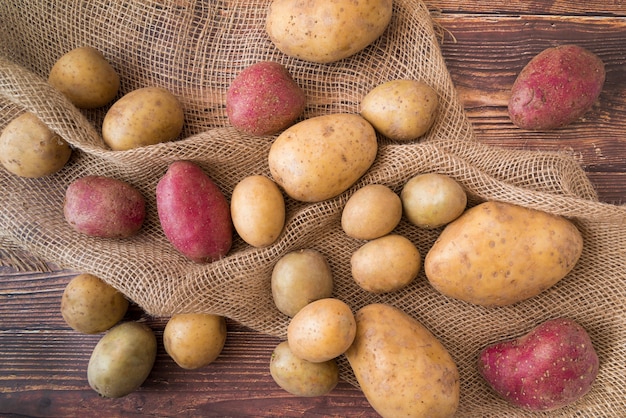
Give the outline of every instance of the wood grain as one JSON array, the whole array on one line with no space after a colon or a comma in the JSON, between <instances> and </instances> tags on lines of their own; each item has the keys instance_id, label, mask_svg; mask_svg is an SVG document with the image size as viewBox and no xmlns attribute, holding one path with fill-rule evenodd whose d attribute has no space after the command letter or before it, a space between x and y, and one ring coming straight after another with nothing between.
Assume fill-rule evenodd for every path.
<instances>
[{"instance_id":1,"label":"wood grain","mask_svg":"<svg viewBox=\"0 0 626 418\"><path fill-rule=\"evenodd\" d=\"M600 200L611 203L626 202L626 20L626 8L621 1L529 1L519 0L497 3L485 0L470 2L443 0L428 2L430 7L437 10L436 22L446 30L442 51L453 80L480 141L503 147L567 151L576 154L597 189ZM271 353L278 339L254 332L230 320L228 338L223 352L216 362L201 370L187 371L178 368L166 354L160 342L155 368L141 389L123 399L101 399L86 383L86 368L90 354L100 336L75 333L64 323L60 314L60 298L65 285L76 273L55 268L46 273L19 272L9 267L0 267L0 416L200 416L367 417L377 416L359 390L342 381L329 395L315 398L294 397L281 390L270 377L268 366ZM597 53L606 64L607 80L600 99L584 119L566 128L548 133L523 132L511 124L506 113L508 93L517 73L532 57L546 47L565 42L577 43ZM161 339L164 320L146 317L134 306L127 317L148 322Z\"/></svg>"}]
</instances>

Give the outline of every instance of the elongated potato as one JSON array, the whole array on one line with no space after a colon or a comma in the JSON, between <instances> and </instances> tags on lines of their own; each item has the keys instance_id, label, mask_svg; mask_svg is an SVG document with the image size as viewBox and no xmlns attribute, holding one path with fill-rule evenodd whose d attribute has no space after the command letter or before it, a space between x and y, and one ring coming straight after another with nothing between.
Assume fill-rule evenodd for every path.
<instances>
[{"instance_id":1,"label":"elongated potato","mask_svg":"<svg viewBox=\"0 0 626 418\"><path fill-rule=\"evenodd\" d=\"M278 136L270 149L268 159L270 170L273 178L285 191L289 196L297 200L307 202L318 202L334 197L348 189L367 171L374 161L378 147L376 135L373 127L359 115L351 114L329 114L308 119L293 125Z\"/></svg>"},{"instance_id":2,"label":"elongated potato","mask_svg":"<svg viewBox=\"0 0 626 418\"><path fill-rule=\"evenodd\" d=\"M433 418L453 416L458 407L460 392L460 379L456 364L446 349L430 331L409 315L397 308L384 304L371 304L360 309L355 316L357 327L355 339L345 355L365 396L375 410L384 418L409 417L426 417Z\"/></svg>"},{"instance_id":3,"label":"elongated potato","mask_svg":"<svg viewBox=\"0 0 626 418\"><path fill-rule=\"evenodd\" d=\"M581 234L572 222L564 218L539 211L501 202L485 202L468 210L444 229L425 257L424 265L426 276L435 289L448 296L483 306L500 306L512 304L532 297L551 287L568 274L577 262L582 252L583 242Z\"/></svg>"}]
</instances>

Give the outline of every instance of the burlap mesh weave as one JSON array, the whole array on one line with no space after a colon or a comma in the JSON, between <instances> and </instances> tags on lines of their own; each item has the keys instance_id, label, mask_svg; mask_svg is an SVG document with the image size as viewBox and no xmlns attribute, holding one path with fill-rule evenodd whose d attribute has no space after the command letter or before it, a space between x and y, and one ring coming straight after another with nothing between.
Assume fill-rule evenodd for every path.
<instances>
[{"instance_id":1,"label":"burlap mesh weave","mask_svg":"<svg viewBox=\"0 0 626 418\"><path fill-rule=\"evenodd\" d=\"M274 48L263 29L268 0L209 1L173 0L169 1L105 0L89 1L9 0L0 3L0 129L24 110L32 111L73 146L74 153L66 168L54 175L39 179L19 178L0 168L0 241L2 254L19 265L23 252L66 268L98 274L155 317L182 312L208 312L222 314L263 333L284 337L289 319L274 308L270 290L270 273L277 258L294 249L315 248L327 256L335 277L335 295L355 309L374 301L397 305L429 328L448 348L460 368L462 390L459 417L524 417L523 411L508 406L492 394L475 371L477 352L488 343L521 334L542 321L559 316L573 317L590 332L601 361L600 372L591 392L577 405L553 412L549 416L609 417L626 415L626 232L626 208L598 202L593 187L575 159L563 154L504 150L477 142L453 86L439 47L439 39L426 6L420 0L395 0L393 20L384 35L360 54L333 64L314 64L287 57ZM419 142L396 144L379 137L379 154L373 166L353 188L336 198L316 204L302 204L287 198L287 224L280 240L265 249L253 249L236 236L229 257L205 266L185 260L166 240L158 222L154 195L156 184L171 162L183 159L198 162L229 197L236 183L249 174L269 174L266 155L274 137L249 137L230 128L225 112L225 91L235 75L248 66L263 59L283 63L307 94L308 104L303 118L338 112L356 113L364 93L382 82L398 78L423 79L438 90L441 114L431 132ZM471 205L484 200L502 200L573 218L585 237L584 255L572 273L554 287L532 299L512 306L488 309L443 297L430 287L423 273L407 288L391 294L373 295L360 290L350 276L350 256L362 243L345 236L340 227L341 210L350 194L367 183L384 183L399 193L406 180L424 171L450 174L467 188ZM68 50L84 45L94 46L104 54L121 76L121 95L144 86L164 86L180 98L185 110L185 128L178 141L127 151L108 151L100 137L100 125L107 108L80 112L44 81L54 62ZM64 220L61 206L68 183L86 174L108 175L133 183L147 198L149 213L141 234L121 241L91 238L75 233ZM420 230L403 221L396 231L412 240L424 256L440 231ZM355 383L346 361L340 358L342 378Z\"/></svg>"}]
</instances>

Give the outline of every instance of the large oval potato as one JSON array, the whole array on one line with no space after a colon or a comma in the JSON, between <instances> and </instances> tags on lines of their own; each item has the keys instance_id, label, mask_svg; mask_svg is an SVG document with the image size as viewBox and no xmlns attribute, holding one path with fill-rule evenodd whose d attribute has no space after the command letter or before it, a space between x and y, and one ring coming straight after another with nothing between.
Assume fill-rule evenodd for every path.
<instances>
[{"instance_id":1,"label":"large oval potato","mask_svg":"<svg viewBox=\"0 0 626 418\"><path fill-rule=\"evenodd\" d=\"M5 169L14 174L22 177L33 178L41 177L55 173L65 166L71 156L72 150L67 142L48 128L38 117L29 112L25 112L11 121L4 129L0 135L0 162Z\"/></svg>"},{"instance_id":2,"label":"large oval potato","mask_svg":"<svg viewBox=\"0 0 626 418\"><path fill-rule=\"evenodd\" d=\"M330 2L287 0L274 0L270 5L266 21L266 29L270 38L277 48L286 54L297 58L318 63L327 63L337 61L350 56L362 50L382 35L391 20L392 14L392 0L337 0Z\"/></svg>"},{"instance_id":3,"label":"large oval potato","mask_svg":"<svg viewBox=\"0 0 626 418\"><path fill-rule=\"evenodd\" d=\"M460 392L460 376L455 362L441 342L425 327L409 315L397 308L386 304L370 304L358 310L355 316L357 327L356 335L353 343L345 355L365 396L374 409L382 416L386 418L406 417L433 418L453 416L459 406Z\"/></svg>"},{"instance_id":4,"label":"large oval potato","mask_svg":"<svg viewBox=\"0 0 626 418\"><path fill-rule=\"evenodd\" d=\"M156 359L157 349L157 343L155 334L147 325L136 322L123 322L107 332L96 345L89 360L87 370L88 384L101 396L109 398L118 398L130 394L141 386L150 373Z\"/></svg>"},{"instance_id":5,"label":"large oval potato","mask_svg":"<svg viewBox=\"0 0 626 418\"><path fill-rule=\"evenodd\" d=\"M89 46L83 46L74 49L61 56L53 66L49 74L48 82L62 93L77 107L87 109L101 107L112 101L117 95L120 85L120 78L115 70L99 50Z\"/></svg>"},{"instance_id":6,"label":"large oval potato","mask_svg":"<svg viewBox=\"0 0 626 418\"><path fill-rule=\"evenodd\" d=\"M168 90L158 87L145 87L129 92L113 104L106 114L102 124L102 134L104 142L113 150L126 150L170 141L175 139L181 134L184 123L184 115L182 106L177 97Z\"/></svg>"},{"instance_id":7,"label":"large oval potato","mask_svg":"<svg viewBox=\"0 0 626 418\"><path fill-rule=\"evenodd\" d=\"M378 148L376 134L372 126L359 115L349 114L329 114L308 119L291 126L277 137L270 149L268 159L270 171L274 179L286 192L291 197L297 200L307 202L318 202L334 197L348 189L367 171L374 161Z\"/></svg>"},{"instance_id":8,"label":"large oval potato","mask_svg":"<svg viewBox=\"0 0 626 418\"><path fill-rule=\"evenodd\" d=\"M582 252L583 244L582 235L573 223L564 218L536 210L502 202L485 202L468 210L444 229L425 257L424 265L427 278L435 289L448 296L483 306L500 306L512 304L532 297L554 285L569 273L577 262Z\"/></svg>"}]
</instances>

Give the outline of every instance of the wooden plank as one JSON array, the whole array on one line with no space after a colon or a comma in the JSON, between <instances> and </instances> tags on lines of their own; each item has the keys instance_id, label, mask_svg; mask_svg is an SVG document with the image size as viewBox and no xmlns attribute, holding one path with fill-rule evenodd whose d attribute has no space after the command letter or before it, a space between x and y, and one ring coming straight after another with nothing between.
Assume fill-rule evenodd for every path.
<instances>
[{"instance_id":1,"label":"wooden plank","mask_svg":"<svg viewBox=\"0 0 626 418\"><path fill-rule=\"evenodd\" d=\"M620 0L592 0L588 1L546 0L514 0L502 2L495 2L491 0L477 0L469 2L463 2L455 0L428 0L424 2L430 7L443 12L452 13L494 14L503 15L509 14L558 15L564 16L581 15L606 16L626 16L626 4Z\"/></svg>"}]
</instances>

